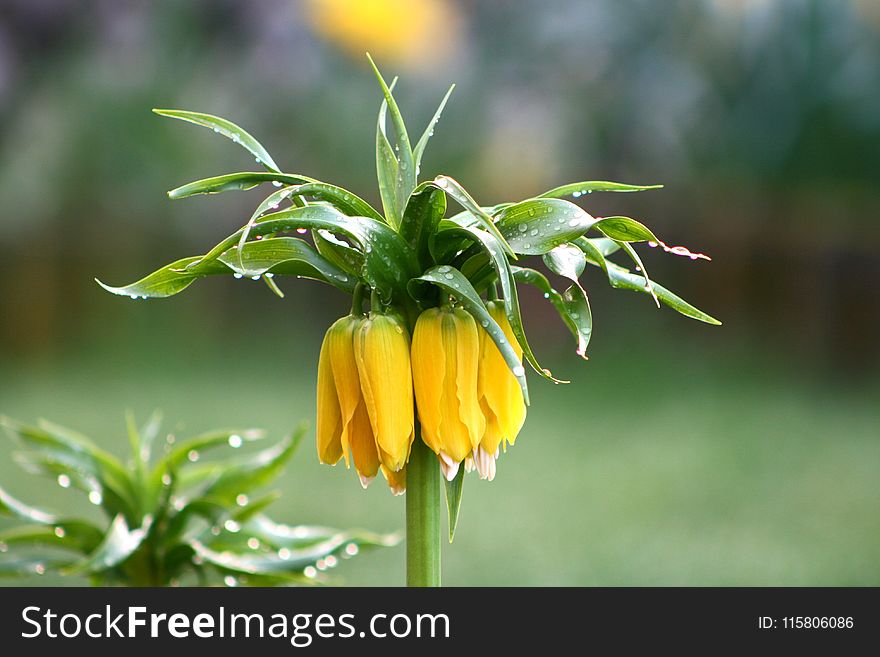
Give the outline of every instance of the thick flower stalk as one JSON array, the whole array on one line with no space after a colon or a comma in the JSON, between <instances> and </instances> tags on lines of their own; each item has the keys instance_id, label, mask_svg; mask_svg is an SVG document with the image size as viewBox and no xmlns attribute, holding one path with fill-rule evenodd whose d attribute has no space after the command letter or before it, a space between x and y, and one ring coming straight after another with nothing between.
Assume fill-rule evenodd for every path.
<instances>
[{"instance_id":1,"label":"thick flower stalk","mask_svg":"<svg viewBox=\"0 0 880 657\"><path fill-rule=\"evenodd\" d=\"M634 245L640 243L695 260L709 258L680 246L669 247L641 222L625 216L595 217L568 198L584 201L591 192L635 192L660 188L594 180L562 185L537 196L492 206L481 206L455 179L442 175L419 183L421 160L449 93L416 143L411 140L391 88L373 66L383 95L376 132L376 162L381 211L346 189L296 173L283 173L264 147L249 133L220 117L179 110L155 110L159 114L208 127L246 149L265 170L234 173L192 182L168 193L173 198L252 188L268 182L275 186L243 226L205 254L177 260L131 285L105 289L134 299L172 296L202 277L227 274L262 281L279 297L278 276L292 276L320 281L354 297L352 314L335 322L327 332L319 357L317 389L317 451L321 462L353 464L364 487L381 471L395 494L407 491L407 582L413 585L439 585L439 505L441 471L445 479L451 538L457 520L465 471L474 469L482 479L493 480L499 454L515 441L525 422L528 393L525 364L546 381L562 382L541 366L526 337L518 298L520 285L537 286L575 339L577 356L584 358L592 336L592 315L587 295L580 281L588 264L614 287L645 294L691 318L714 325L719 322L651 280ZM538 256L549 274L529 266L525 258ZM370 314L362 314L361 296L370 293ZM622 255L632 262L633 271L613 259ZM447 212L450 200L461 207L458 213Z\"/></svg>"}]
</instances>

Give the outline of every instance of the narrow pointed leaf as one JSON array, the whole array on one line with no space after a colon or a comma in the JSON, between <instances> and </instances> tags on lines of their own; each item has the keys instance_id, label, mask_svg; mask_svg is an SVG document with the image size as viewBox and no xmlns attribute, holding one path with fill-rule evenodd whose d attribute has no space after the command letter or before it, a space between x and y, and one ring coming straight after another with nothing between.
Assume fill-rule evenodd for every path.
<instances>
[{"instance_id":1,"label":"narrow pointed leaf","mask_svg":"<svg viewBox=\"0 0 880 657\"><path fill-rule=\"evenodd\" d=\"M246 243L243 248L224 253L218 259L233 272L243 276L252 277L270 273L274 275L292 275L327 282L349 293L353 290L356 283L355 278L334 265L318 253L312 245L299 238L287 237L278 237Z\"/></svg>"},{"instance_id":2,"label":"narrow pointed leaf","mask_svg":"<svg viewBox=\"0 0 880 657\"><path fill-rule=\"evenodd\" d=\"M577 327L576 336L578 340L577 354L586 360L586 351L592 332L592 315L587 295L580 283L579 278L585 268L586 260L584 253L579 248L572 244L565 244L557 247L543 256L543 260L549 269L554 273L570 280L573 284L562 293L562 303L573 325Z\"/></svg>"},{"instance_id":3,"label":"narrow pointed leaf","mask_svg":"<svg viewBox=\"0 0 880 657\"><path fill-rule=\"evenodd\" d=\"M32 556L28 556L9 558L0 558L0 577L26 577L56 571L70 564L70 559L65 559L57 557L41 556Z\"/></svg>"},{"instance_id":4,"label":"narrow pointed leaf","mask_svg":"<svg viewBox=\"0 0 880 657\"><path fill-rule=\"evenodd\" d=\"M430 137L431 137L451 94L455 88L455 84L452 84L446 93L432 118L413 150L413 157L416 171L416 175L418 175L423 154Z\"/></svg>"},{"instance_id":5,"label":"narrow pointed leaf","mask_svg":"<svg viewBox=\"0 0 880 657\"><path fill-rule=\"evenodd\" d=\"M496 224L498 229L516 253L527 255L541 255L584 234L597 221L575 204L559 199L531 199L502 209L497 215Z\"/></svg>"},{"instance_id":6,"label":"narrow pointed leaf","mask_svg":"<svg viewBox=\"0 0 880 657\"><path fill-rule=\"evenodd\" d=\"M407 205L399 232L401 236L415 254L419 262L423 267L430 264L429 239L435 232L446 210L446 197L443 192L430 185L422 185L412 194Z\"/></svg>"},{"instance_id":7,"label":"narrow pointed leaf","mask_svg":"<svg viewBox=\"0 0 880 657\"><path fill-rule=\"evenodd\" d=\"M623 242L658 241L656 236L645 226L639 222L628 217L620 216L613 216L596 220L594 227L600 231L606 236L617 241Z\"/></svg>"},{"instance_id":8,"label":"narrow pointed leaf","mask_svg":"<svg viewBox=\"0 0 880 657\"><path fill-rule=\"evenodd\" d=\"M585 252L588 263L600 268L605 272L612 287L643 293L647 293L645 277L631 272L625 268L607 260L603 253L589 240L578 240L574 243ZM652 288L658 299L667 306L686 316L708 324L721 325L720 321L695 307L661 285L654 282Z\"/></svg>"},{"instance_id":9,"label":"narrow pointed leaf","mask_svg":"<svg viewBox=\"0 0 880 657\"><path fill-rule=\"evenodd\" d=\"M381 214L368 203L357 195L343 188L325 182L314 182L300 185L292 188L292 196L312 197L329 203L346 215L356 217L368 217L384 223L385 221Z\"/></svg>"},{"instance_id":10,"label":"narrow pointed leaf","mask_svg":"<svg viewBox=\"0 0 880 657\"><path fill-rule=\"evenodd\" d=\"M411 253L400 236L388 225L366 217L348 217L333 208L326 206L313 205L264 215L253 227L251 233L253 237L292 231L298 228L324 230L339 234L354 241L365 256L365 263L362 275L370 285L388 299L404 289L405 283L417 269ZM212 262L238 242L243 230L239 230L214 247L203 259L204 263ZM203 263L188 265L190 270L197 271Z\"/></svg>"},{"instance_id":11,"label":"narrow pointed leaf","mask_svg":"<svg viewBox=\"0 0 880 657\"><path fill-rule=\"evenodd\" d=\"M387 222L395 228L400 225L403 208L398 207L397 186L399 171L399 162L387 137L385 124L388 105L387 99L383 97L378 116L376 134L376 156L377 178L382 204ZM390 90L394 88L398 78L394 78L390 86Z\"/></svg>"},{"instance_id":12,"label":"narrow pointed leaf","mask_svg":"<svg viewBox=\"0 0 880 657\"><path fill-rule=\"evenodd\" d=\"M81 521L67 520L60 520L50 525L43 524L35 525L23 525L0 531L0 543L8 546L19 545L38 546L63 549L81 553L88 553L94 550L103 538L104 532L93 524Z\"/></svg>"},{"instance_id":13,"label":"narrow pointed leaf","mask_svg":"<svg viewBox=\"0 0 880 657\"><path fill-rule=\"evenodd\" d=\"M2 488L0 488L0 514L9 515L13 515L25 521L38 523L42 525L49 525L57 522L58 518L54 515L46 511L28 505L15 498Z\"/></svg>"},{"instance_id":14,"label":"narrow pointed leaf","mask_svg":"<svg viewBox=\"0 0 880 657\"><path fill-rule=\"evenodd\" d=\"M72 565L65 569L64 574L97 573L114 567L122 563L138 549L148 534L152 519L146 517L142 526L131 530L123 515L115 517L104 539L98 547L83 560Z\"/></svg>"},{"instance_id":15,"label":"narrow pointed leaf","mask_svg":"<svg viewBox=\"0 0 880 657\"><path fill-rule=\"evenodd\" d=\"M292 174L268 172L239 172L198 180L184 185L167 192L170 199L179 199L202 194L216 194L228 191L243 190L248 190L268 182L289 185L297 185L318 182L315 179L297 174Z\"/></svg>"},{"instance_id":16,"label":"narrow pointed leaf","mask_svg":"<svg viewBox=\"0 0 880 657\"><path fill-rule=\"evenodd\" d=\"M427 284L432 284L459 300L463 308L473 316L477 322L489 335L498 348L508 366L518 381L526 403L529 404L528 389L524 370L516 353L500 327L489 314L484 303L467 279L456 269L445 265L430 268L421 276L410 281L408 288L413 298L420 299L425 292L419 288Z\"/></svg>"},{"instance_id":17,"label":"narrow pointed leaf","mask_svg":"<svg viewBox=\"0 0 880 657\"><path fill-rule=\"evenodd\" d=\"M486 212L457 181L447 176L438 176L432 183L451 197L475 218L480 227L491 233L500 243L505 252L516 260L516 254L496 225L493 217Z\"/></svg>"},{"instance_id":18,"label":"narrow pointed leaf","mask_svg":"<svg viewBox=\"0 0 880 657\"><path fill-rule=\"evenodd\" d=\"M592 319L589 307L583 308L578 299L571 295L567 297L554 288L544 274L534 269L516 267L512 267L515 278L519 282L530 284L539 289L555 308L563 322L577 341L579 354L583 348L584 356L592 334Z\"/></svg>"},{"instance_id":19,"label":"narrow pointed leaf","mask_svg":"<svg viewBox=\"0 0 880 657\"><path fill-rule=\"evenodd\" d=\"M662 188L664 186L658 184L645 186L620 183L605 181L586 181L582 182L571 183L554 188L540 195L539 198L562 198L568 196L577 197L594 192L635 192Z\"/></svg>"},{"instance_id":20,"label":"narrow pointed leaf","mask_svg":"<svg viewBox=\"0 0 880 657\"><path fill-rule=\"evenodd\" d=\"M645 291L650 294L659 309L660 303L649 275L646 268L637 252L628 242L620 241L619 243L624 252L627 254L636 266L636 270L641 272L645 280Z\"/></svg>"},{"instance_id":21,"label":"narrow pointed leaf","mask_svg":"<svg viewBox=\"0 0 880 657\"><path fill-rule=\"evenodd\" d=\"M396 142L395 157L398 163L397 171L396 198L396 206L398 211L402 211L410 194L416 185L416 169L413 158L413 152L402 115L390 89L372 59L368 53L367 57L381 87L391 116L391 122Z\"/></svg>"},{"instance_id":22,"label":"narrow pointed leaf","mask_svg":"<svg viewBox=\"0 0 880 657\"><path fill-rule=\"evenodd\" d=\"M223 118L203 113L169 109L152 109L155 114L181 120L212 129L213 131L230 139L247 150L255 157L257 161L271 171L276 172L280 171L278 167L270 155L260 143L246 131L235 124Z\"/></svg>"},{"instance_id":23,"label":"narrow pointed leaf","mask_svg":"<svg viewBox=\"0 0 880 657\"><path fill-rule=\"evenodd\" d=\"M463 485L465 470L462 466L453 481L449 481L444 478L448 516L449 542L452 543L453 541L461 506Z\"/></svg>"},{"instance_id":24,"label":"narrow pointed leaf","mask_svg":"<svg viewBox=\"0 0 880 657\"><path fill-rule=\"evenodd\" d=\"M340 269L356 277L361 273L365 263L364 254L338 238L328 231L324 230L312 230L312 237L318 252L331 263Z\"/></svg>"}]
</instances>

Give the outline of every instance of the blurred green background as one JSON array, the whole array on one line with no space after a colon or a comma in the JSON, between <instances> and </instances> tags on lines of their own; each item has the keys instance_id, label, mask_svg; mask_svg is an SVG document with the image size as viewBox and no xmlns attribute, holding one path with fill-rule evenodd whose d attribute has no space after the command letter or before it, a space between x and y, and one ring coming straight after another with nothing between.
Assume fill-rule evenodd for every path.
<instances>
[{"instance_id":1,"label":"blurred green background","mask_svg":"<svg viewBox=\"0 0 880 657\"><path fill-rule=\"evenodd\" d=\"M759 0L478 2L443 0L186 1L3 0L0 4L0 413L29 422L41 416L82 431L121 455L126 450L122 412L163 409L171 430L194 432L219 426L259 426L279 435L313 413L317 350L328 323L347 311L347 299L316 284L283 281L284 301L250 280L205 279L171 300L136 303L106 294L91 279L125 284L178 257L200 253L243 223L265 190L170 202L163 192L189 180L253 167L252 161L225 139L149 114L150 107L181 107L227 116L260 138L284 169L339 183L375 203L373 139L380 95L362 53L369 48L386 74L402 76L396 93L413 132L420 132L450 81L458 85L425 158L423 177L445 172L462 181L482 204L524 198L564 182L594 178L668 185L662 192L591 197L582 205L594 215L626 214L644 221L664 240L713 255L713 263L695 262L641 249L653 276L725 323L715 329L653 307L648 297L609 289L594 269L584 275L595 318L589 363L578 362L568 335L540 296L523 291L527 328L540 357L572 385L556 387L534 378L529 418L516 447L503 456L493 484L468 478L457 541L444 552L444 582L455 585L880 585L880 226L880 1ZM379 484L362 493L353 472L318 466L310 444L294 457L273 515L283 520L393 530L403 526L403 504ZM347 562L334 573L345 584L403 584L402 547ZM0 483L24 500L73 509L56 486L24 476L11 461L12 445L0 441Z\"/></svg>"}]
</instances>

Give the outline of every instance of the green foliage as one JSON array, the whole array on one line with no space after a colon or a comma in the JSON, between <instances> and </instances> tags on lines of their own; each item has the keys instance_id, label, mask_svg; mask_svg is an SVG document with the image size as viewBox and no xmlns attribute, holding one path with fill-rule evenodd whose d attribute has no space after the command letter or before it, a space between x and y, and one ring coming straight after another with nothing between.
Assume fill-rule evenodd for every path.
<instances>
[{"instance_id":1,"label":"green foliage","mask_svg":"<svg viewBox=\"0 0 880 657\"><path fill-rule=\"evenodd\" d=\"M557 187L538 196L488 207L480 204L457 180L443 174L420 184L418 180L423 153L452 90L448 92L413 149L403 117L393 94L396 78L389 85L369 58L383 94L376 129L377 179L384 217L351 191L298 174L282 173L264 147L248 133L225 119L189 112L157 109L158 113L212 128L248 150L269 172L240 172L193 182L168 192L172 198L250 188L269 182L279 188L262 201L245 225L202 256L179 260L130 285L104 289L133 298L167 297L182 291L198 278L222 274L264 280L275 293L282 294L274 277L289 275L321 281L351 294L359 283L383 306L392 306L412 321L421 310L451 300L466 309L493 339L529 400L524 368L496 322L489 315L483 298L493 298L499 287L510 325L526 361L541 376L556 383L563 383L540 365L527 339L518 298L517 282L538 286L576 339L576 353L585 359L592 334L592 311L580 279L587 263L602 269L612 287L641 292L691 318L711 324L720 323L650 279L632 243L662 244L650 229L628 216L594 217L564 196L578 199L595 192L636 192L661 188L604 181L575 182ZM568 282L560 294L543 272L522 265L522 257L539 256L550 273ZM461 490L460 484L449 491L450 527L454 529ZM635 263L637 274L608 259L620 251ZM287 234L311 232L314 246ZM463 210L446 217L449 199ZM210 552L201 550L200 557L210 562ZM683 254L698 258L682 247L674 247ZM282 203L291 203L291 208L279 209Z\"/></svg>"},{"instance_id":2,"label":"green foliage","mask_svg":"<svg viewBox=\"0 0 880 657\"><path fill-rule=\"evenodd\" d=\"M399 540L396 536L309 526L291 526L275 523L264 512L278 495L259 493L279 476L303 435L303 428L279 442L256 449L265 441L260 431L216 431L181 440L170 434L159 444L160 416L156 414L140 429L129 415L127 423L131 454L126 464L97 446L93 441L72 431L43 421L32 427L3 417L0 422L20 447L15 459L28 472L49 477L62 488L86 494L88 501L105 515L103 523L60 516L19 501L0 486L0 513L24 522L0 532L0 576L24 576L54 571L64 575L83 575L100 585L165 586L185 583L239 585L285 585L314 583L324 579L319 572L359 552L362 547L393 545Z\"/></svg>"}]
</instances>

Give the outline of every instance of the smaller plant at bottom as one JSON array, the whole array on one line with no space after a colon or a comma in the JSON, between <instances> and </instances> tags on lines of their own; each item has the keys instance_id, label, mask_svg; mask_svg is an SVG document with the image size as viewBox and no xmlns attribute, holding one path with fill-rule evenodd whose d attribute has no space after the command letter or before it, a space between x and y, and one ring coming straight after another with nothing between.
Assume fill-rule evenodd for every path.
<instances>
[{"instance_id":1,"label":"smaller plant at bottom","mask_svg":"<svg viewBox=\"0 0 880 657\"><path fill-rule=\"evenodd\" d=\"M316 526L292 526L276 523L264 511L280 493L258 493L280 474L305 432L302 427L281 441L255 451L247 447L263 440L263 432L220 430L181 440L170 433L158 444L162 417L157 413L140 429L129 414L126 422L132 457L126 464L81 434L42 420L33 427L0 416L0 422L21 448L14 458L28 472L53 478L61 488L86 494L89 502L104 511L108 522L102 524L71 517L62 517L19 501L0 486L0 515L15 516L25 523L0 531L0 577L54 573L89 577L94 585L150 586L203 585L287 585L321 582L326 570L359 553L363 547L396 545L400 537L357 530L348 531Z\"/></svg>"}]
</instances>

